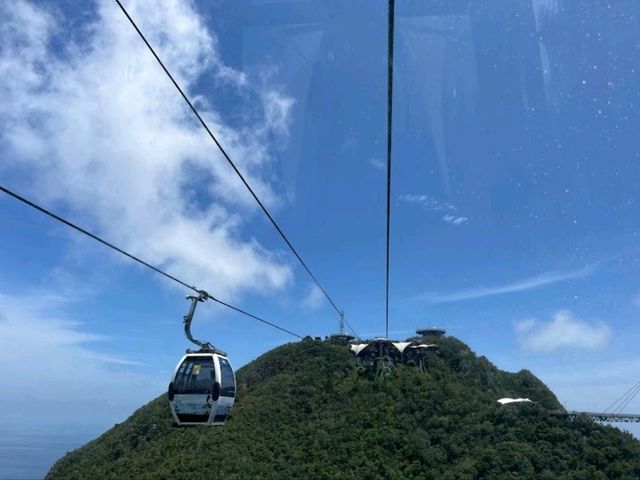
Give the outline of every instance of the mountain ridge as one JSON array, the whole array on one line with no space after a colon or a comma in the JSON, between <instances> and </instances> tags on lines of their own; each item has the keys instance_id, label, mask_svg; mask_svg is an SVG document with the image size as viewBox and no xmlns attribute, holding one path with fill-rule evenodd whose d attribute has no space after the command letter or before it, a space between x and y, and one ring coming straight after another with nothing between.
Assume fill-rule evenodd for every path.
<instances>
[{"instance_id":1,"label":"mountain ridge","mask_svg":"<svg viewBox=\"0 0 640 480\"><path fill-rule=\"evenodd\" d=\"M388 377L357 374L353 355L344 344L306 338L299 342L285 344L262 355L239 370L237 403L224 427L173 428L165 394L157 398L95 440L59 459L46 478L146 478L150 479L201 478L433 479L529 478L544 479L640 478L640 443L629 434L579 417L575 422L548 414L563 409L553 393L527 369L514 373L500 371L487 358L476 356L466 344L450 336L438 340L439 350L428 355L424 373L409 365L398 365ZM536 403L500 405L496 400L502 397L529 397Z\"/></svg>"}]
</instances>

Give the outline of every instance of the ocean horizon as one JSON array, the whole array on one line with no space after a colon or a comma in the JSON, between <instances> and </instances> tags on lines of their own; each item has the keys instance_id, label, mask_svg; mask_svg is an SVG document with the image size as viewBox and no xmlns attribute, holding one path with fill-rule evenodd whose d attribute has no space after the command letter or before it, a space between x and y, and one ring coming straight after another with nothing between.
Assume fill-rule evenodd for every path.
<instances>
[{"instance_id":1,"label":"ocean horizon","mask_svg":"<svg viewBox=\"0 0 640 480\"><path fill-rule=\"evenodd\" d=\"M42 479L57 460L62 457L65 453L78 448L98 436L107 429L103 426L79 426L75 425L68 428L59 426L32 426L11 424L13 425L0 427L0 480L29 480Z\"/></svg>"}]
</instances>

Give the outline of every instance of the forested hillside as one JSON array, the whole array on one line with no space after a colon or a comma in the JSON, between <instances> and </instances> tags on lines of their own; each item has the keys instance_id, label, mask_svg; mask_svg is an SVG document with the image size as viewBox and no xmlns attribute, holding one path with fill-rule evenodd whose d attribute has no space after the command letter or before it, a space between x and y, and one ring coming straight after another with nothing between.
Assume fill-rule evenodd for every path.
<instances>
[{"instance_id":1,"label":"forested hillside","mask_svg":"<svg viewBox=\"0 0 640 480\"><path fill-rule=\"evenodd\" d=\"M62 458L51 470L47 478L93 479L213 479L470 479L640 479L640 443L629 434L585 420L570 421L548 413L561 408L553 393L529 371L510 373L500 371L483 357L477 357L466 345L452 337L440 339L440 351L431 355L425 373L409 365L397 367L390 377L380 378L357 375L352 355L345 345L307 339L271 350L237 372L239 386L238 401L225 427L173 428L166 397L157 398L94 441ZM495 400L506 396L531 398L535 403L500 406Z\"/></svg>"}]
</instances>

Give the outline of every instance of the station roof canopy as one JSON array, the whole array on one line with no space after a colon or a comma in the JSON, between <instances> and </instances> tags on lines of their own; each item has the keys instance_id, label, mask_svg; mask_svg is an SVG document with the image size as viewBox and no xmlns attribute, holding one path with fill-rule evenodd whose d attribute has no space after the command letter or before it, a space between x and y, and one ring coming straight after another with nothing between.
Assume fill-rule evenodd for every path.
<instances>
[{"instance_id":1,"label":"station roof canopy","mask_svg":"<svg viewBox=\"0 0 640 480\"><path fill-rule=\"evenodd\" d=\"M425 344L415 341L392 341L385 338L377 338L371 342L352 344L350 346L351 351L357 356L374 351L378 351L379 347L387 348L392 350L390 353L402 354L410 349L434 349L438 346L434 344Z\"/></svg>"}]
</instances>

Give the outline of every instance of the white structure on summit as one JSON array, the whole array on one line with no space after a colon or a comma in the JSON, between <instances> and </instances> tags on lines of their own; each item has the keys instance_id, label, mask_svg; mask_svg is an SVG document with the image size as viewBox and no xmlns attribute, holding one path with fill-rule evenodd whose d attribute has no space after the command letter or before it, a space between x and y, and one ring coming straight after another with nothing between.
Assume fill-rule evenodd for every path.
<instances>
[{"instance_id":1,"label":"white structure on summit","mask_svg":"<svg viewBox=\"0 0 640 480\"><path fill-rule=\"evenodd\" d=\"M423 344L416 341L391 341L385 338L377 338L371 342L350 344L351 351L358 357L369 355L375 355L384 352L381 354L393 357L401 357L413 350L424 350L437 349L437 344Z\"/></svg>"},{"instance_id":2,"label":"white structure on summit","mask_svg":"<svg viewBox=\"0 0 640 480\"><path fill-rule=\"evenodd\" d=\"M418 336L402 341L396 341L383 337L379 337L371 341L350 344L350 349L357 358L360 370L364 371L371 368L379 372L388 373L393 365L399 363L406 363L412 360L421 370L424 366L424 360L428 351L438 350L438 343L433 343L434 337L440 337L444 335L444 330L436 329L435 335L431 329L418 330Z\"/></svg>"},{"instance_id":3,"label":"white structure on summit","mask_svg":"<svg viewBox=\"0 0 640 480\"><path fill-rule=\"evenodd\" d=\"M505 397L507 398L501 398L496 401L502 405L504 405L514 403L521 403L525 402L534 403L528 398L515 398L517 399Z\"/></svg>"}]
</instances>

